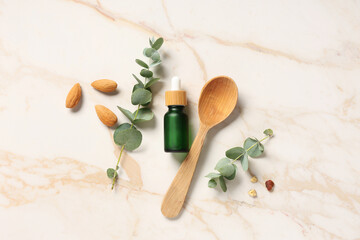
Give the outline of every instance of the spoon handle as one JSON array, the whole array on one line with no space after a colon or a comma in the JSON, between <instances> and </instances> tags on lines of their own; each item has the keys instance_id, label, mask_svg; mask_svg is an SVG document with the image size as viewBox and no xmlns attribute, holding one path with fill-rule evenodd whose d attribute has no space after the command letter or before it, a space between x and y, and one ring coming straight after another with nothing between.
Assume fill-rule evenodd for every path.
<instances>
[{"instance_id":1,"label":"spoon handle","mask_svg":"<svg viewBox=\"0 0 360 240\"><path fill-rule=\"evenodd\" d=\"M198 160L206 135L210 127L200 124L200 128L188 154L184 161L182 163L163 200L162 204L161 209L163 215L169 218L174 218L179 214L181 210L187 194Z\"/></svg>"}]
</instances>

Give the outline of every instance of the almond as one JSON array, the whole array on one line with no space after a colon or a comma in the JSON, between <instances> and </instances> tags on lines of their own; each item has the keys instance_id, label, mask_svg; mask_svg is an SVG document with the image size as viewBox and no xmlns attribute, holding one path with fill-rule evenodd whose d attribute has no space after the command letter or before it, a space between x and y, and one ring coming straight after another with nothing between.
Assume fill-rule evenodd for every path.
<instances>
[{"instance_id":1,"label":"almond","mask_svg":"<svg viewBox=\"0 0 360 240\"><path fill-rule=\"evenodd\" d=\"M98 90L102 92L111 92L115 91L117 87L117 83L115 81L106 79L101 79L99 80L95 80L97 81L92 82L91 86Z\"/></svg>"},{"instance_id":2,"label":"almond","mask_svg":"<svg viewBox=\"0 0 360 240\"><path fill-rule=\"evenodd\" d=\"M71 89L68 94L66 100L66 107L69 108L73 108L79 103L81 96L81 88L79 83L76 83Z\"/></svg>"},{"instance_id":3,"label":"almond","mask_svg":"<svg viewBox=\"0 0 360 240\"><path fill-rule=\"evenodd\" d=\"M117 120L117 116L110 110L104 106L102 105L96 105L95 108L97 114L102 123L110 127L116 124Z\"/></svg>"}]
</instances>

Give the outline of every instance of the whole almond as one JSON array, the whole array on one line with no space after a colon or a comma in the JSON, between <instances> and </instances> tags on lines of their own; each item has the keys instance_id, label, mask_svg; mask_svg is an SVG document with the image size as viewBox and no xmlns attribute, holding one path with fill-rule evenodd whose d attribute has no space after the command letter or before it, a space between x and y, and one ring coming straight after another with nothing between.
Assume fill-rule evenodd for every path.
<instances>
[{"instance_id":1,"label":"whole almond","mask_svg":"<svg viewBox=\"0 0 360 240\"><path fill-rule=\"evenodd\" d=\"M97 114L102 123L110 127L116 124L117 120L117 116L110 110L104 106L100 105L96 105L95 108Z\"/></svg>"},{"instance_id":2,"label":"whole almond","mask_svg":"<svg viewBox=\"0 0 360 240\"><path fill-rule=\"evenodd\" d=\"M68 94L66 100L66 107L69 108L73 108L79 103L81 96L81 88L79 83L76 83L71 89Z\"/></svg>"},{"instance_id":3,"label":"whole almond","mask_svg":"<svg viewBox=\"0 0 360 240\"><path fill-rule=\"evenodd\" d=\"M91 86L98 90L102 92L111 92L115 91L117 87L117 83L115 81L106 79L101 79L99 80L95 80L97 81L92 82Z\"/></svg>"}]
</instances>

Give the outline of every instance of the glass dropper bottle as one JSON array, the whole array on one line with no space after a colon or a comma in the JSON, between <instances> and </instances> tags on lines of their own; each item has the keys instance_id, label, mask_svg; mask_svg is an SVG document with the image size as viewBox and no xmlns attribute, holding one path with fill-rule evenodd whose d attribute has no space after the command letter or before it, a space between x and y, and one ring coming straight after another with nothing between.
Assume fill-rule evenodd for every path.
<instances>
[{"instance_id":1,"label":"glass dropper bottle","mask_svg":"<svg viewBox=\"0 0 360 240\"><path fill-rule=\"evenodd\" d=\"M186 92L181 90L180 83L180 78L176 76L171 79L171 90L165 92L165 102L167 107L168 105L168 110L164 117L164 148L165 152L189 152L189 133L188 118L184 111L185 106L187 105Z\"/></svg>"}]
</instances>

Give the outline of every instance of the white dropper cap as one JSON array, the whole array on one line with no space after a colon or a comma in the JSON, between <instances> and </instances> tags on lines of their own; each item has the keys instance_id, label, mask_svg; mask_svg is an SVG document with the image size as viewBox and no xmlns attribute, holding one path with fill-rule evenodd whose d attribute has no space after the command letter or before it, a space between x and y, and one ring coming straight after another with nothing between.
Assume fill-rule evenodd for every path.
<instances>
[{"instance_id":1,"label":"white dropper cap","mask_svg":"<svg viewBox=\"0 0 360 240\"><path fill-rule=\"evenodd\" d=\"M179 77L178 76L174 76L171 80L171 90L173 91L177 91L181 90L181 81Z\"/></svg>"}]
</instances>

